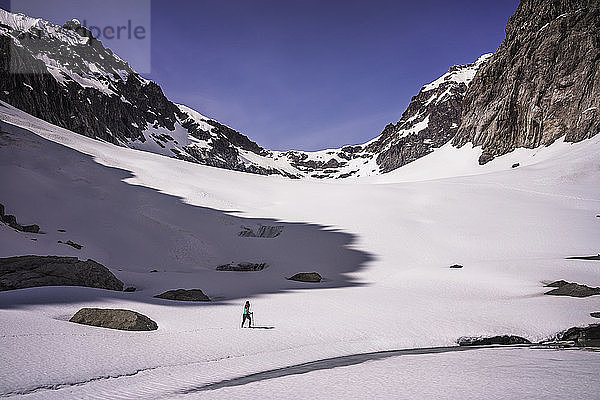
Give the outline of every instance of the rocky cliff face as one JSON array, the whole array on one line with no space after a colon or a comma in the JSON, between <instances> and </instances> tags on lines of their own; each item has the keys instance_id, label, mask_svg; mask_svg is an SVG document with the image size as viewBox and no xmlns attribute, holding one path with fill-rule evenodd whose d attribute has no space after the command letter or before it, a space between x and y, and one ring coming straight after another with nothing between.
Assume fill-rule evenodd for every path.
<instances>
[{"instance_id":1,"label":"rocky cliff face","mask_svg":"<svg viewBox=\"0 0 600 400\"><path fill-rule=\"evenodd\" d=\"M550 144L562 137L568 142L577 142L598 134L600 130L600 1L594 0L522 0L514 15L510 19L506 28L506 37L495 54L478 72L468 90L463 105L462 123L452 144L460 147L469 142L484 149L479 161L482 165L497 156L505 154L519 147L533 148Z\"/></svg>"}]
</instances>

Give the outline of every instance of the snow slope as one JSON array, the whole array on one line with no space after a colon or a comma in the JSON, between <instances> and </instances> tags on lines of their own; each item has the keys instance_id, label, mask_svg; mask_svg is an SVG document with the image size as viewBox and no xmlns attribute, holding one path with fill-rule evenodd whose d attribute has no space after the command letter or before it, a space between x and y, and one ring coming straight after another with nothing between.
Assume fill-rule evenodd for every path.
<instances>
[{"instance_id":1,"label":"snow slope","mask_svg":"<svg viewBox=\"0 0 600 400\"><path fill-rule=\"evenodd\" d=\"M571 326L595 322L588 313L600 310L598 298L545 297L543 282L563 279L600 287L597 261L565 260L564 256L597 254L600 204L600 137L569 145L561 143L537 151L517 153L497 158L481 169L475 166L480 149L443 148L388 176L345 181L292 180L275 176L258 176L193 164L137 150L118 147L71 133L2 103L0 107L0 173L2 204L23 223L39 223L45 235L23 234L0 224L0 257L24 254L74 255L103 263L127 284L140 289L132 294L85 288L35 288L0 293L0 357L7 367L0 370L0 395L27 394L35 398L91 397L156 398L176 395L186 388L268 369L346 354L401 348L453 345L460 335L516 334L538 341ZM122 332L68 323L68 318L83 306L133 309L151 317L160 325L156 332ZM152 298L162 291L181 287L202 289L215 301L203 304L182 304ZM257 273L215 272L216 265L233 261L266 261L270 267ZM243 226L257 227L261 224L282 226L282 235L273 239L242 238L237 235ZM239 329L241 306L247 298L253 303L258 325L275 329ZM285 280L294 272L319 270L327 281L312 285ZM351 367L350 376L386 370L384 363L367 368ZM255 383L258 395L281 387L276 379L269 384ZM341 371L317 372L315 379L339 379ZM66 238L85 245L80 251L56 242ZM242 392L235 388L212 394L223 399ZM303 378L280 378L293 387ZM458 271L447 268L456 262L465 266ZM569 378L582 385L587 378ZM477 361L464 354L466 364ZM427 363L414 368L425 370Z\"/></svg>"}]
</instances>

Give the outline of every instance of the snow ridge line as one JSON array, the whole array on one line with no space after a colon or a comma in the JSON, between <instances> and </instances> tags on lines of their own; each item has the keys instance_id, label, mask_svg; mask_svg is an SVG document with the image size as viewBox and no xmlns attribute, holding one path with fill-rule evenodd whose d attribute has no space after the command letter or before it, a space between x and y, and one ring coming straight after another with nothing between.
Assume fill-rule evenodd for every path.
<instances>
[{"instance_id":1,"label":"snow ridge line","mask_svg":"<svg viewBox=\"0 0 600 400\"><path fill-rule=\"evenodd\" d=\"M405 355L413 355L434 354L491 348L503 349L529 347L529 345L497 346L456 346L424 348L391 350L357 354L328 358L265 371L216 382L191 388L179 392L176 394L191 394L204 391L215 390L227 387L244 385L260 381L307 373L319 370L330 369L354 365L376 360Z\"/></svg>"}]
</instances>

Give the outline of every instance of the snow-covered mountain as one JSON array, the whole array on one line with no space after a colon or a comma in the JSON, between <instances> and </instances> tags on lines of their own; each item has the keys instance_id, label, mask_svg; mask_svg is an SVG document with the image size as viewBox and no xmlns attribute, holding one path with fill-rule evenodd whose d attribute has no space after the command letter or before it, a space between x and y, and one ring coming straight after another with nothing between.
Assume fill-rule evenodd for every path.
<instances>
[{"instance_id":1,"label":"snow-covered mountain","mask_svg":"<svg viewBox=\"0 0 600 400\"><path fill-rule=\"evenodd\" d=\"M182 105L174 104L166 98L158 85L143 78L124 61L94 38L91 33L76 20L69 21L61 27L43 20L0 10L0 50L3 56L0 66L0 99L42 119L83 135L116 144L216 167L260 174L279 174L290 177L340 178L378 174L390 171L429 153L454 137L460 121L462 99L473 76L489 55L483 56L473 64L452 67L449 72L426 86L414 97L398 123L388 125L377 138L364 144L314 152L294 151L279 152L266 150L237 131Z\"/></svg>"}]
</instances>

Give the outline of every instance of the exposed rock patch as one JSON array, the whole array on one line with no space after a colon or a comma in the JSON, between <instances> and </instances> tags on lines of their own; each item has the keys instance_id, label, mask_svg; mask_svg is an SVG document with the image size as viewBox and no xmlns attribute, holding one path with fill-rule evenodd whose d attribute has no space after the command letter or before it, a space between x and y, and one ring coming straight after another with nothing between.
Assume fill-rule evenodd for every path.
<instances>
[{"instance_id":1,"label":"exposed rock patch","mask_svg":"<svg viewBox=\"0 0 600 400\"><path fill-rule=\"evenodd\" d=\"M600 324L593 324L586 327L574 327L569 329L563 333L558 335L558 339L564 341L573 341L577 346L600 347Z\"/></svg>"},{"instance_id":2,"label":"exposed rock patch","mask_svg":"<svg viewBox=\"0 0 600 400\"><path fill-rule=\"evenodd\" d=\"M146 316L137 312L123 309L110 309L88 308L82 308L69 320L71 322L105 328L132 331L150 331L158 329L158 324Z\"/></svg>"},{"instance_id":3,"label":"exposed rock patch","mask_svg":"<svg viewBox=\"0 0 600 400\"><path fill-rule=\"evenodd\" d=\"M242 231L238 233L240 237L246 237L267 238L273 238L277 237L281 234L283 230L283 226L270 226L260 225L256 230L248 227L242 226Z\"/></svg>"},{"instance_id":4,"label":"exposed rock patch","mask_svg":"<svg viewBox=\"0 0 600 400\"><path fill-rule=\"evenodd\" d=\"M298 273L287 279L291 280L304 282L317 283L321 282L322 278L322 277L319 273L315 272L301 272L303 273Z\"/></svg>"},{"instance_id":5,"label":"exposed rock patch","mask_svg":"<svg viewBox=\"0 0 600 400\"><path fill-rule=\"evenodd\" d=\"M22 225L17 222L17 218L13 215L6 215L4 205L0 204L0 222L3 222L8 225L12 228L22 232L31 233L39 233L40 229L39 225L34 224L30 225Z\"/></svg>"},{"instance_id":6,"label":"exposed rock patch","mask_svg":"<svg viewBox=\"0 0 600 400\"><path fill-rule=\"evenodd\" d=\"M210 298L203 293L201 289L178 289L176 290L170 290L161 294L155 296L153 297L157 298L180 301L199 301L203 302L210 301Z\"/></svg>"},{"instance_id":7,"label":"exposed rock patch","mask_svg":"<svg viewBox=\"0 0 600 400\"><path fill-rule=\"evenodd\" d=\"M502 336L484 337L462 337L457 340L458 346L474 346L497 345L503 345L526 344L532 343L528 340L519 336L511 335L500 335Z\"/></svg>"},{"instance_id":8,"label":"exposed rock patch","mask_svg":"<svg viewBox=\"0 0 600 400\"><path fill-rule=\"evenodd\" d=\"M269 266L265 263L249 263L243 262L245 263L239 263L237 264L233 263L221 265L216 268L216 270L221 271L239 271L243 272L254 271L260 271Z\"/></svg>"},{"instance_id":9,"label":"exposed rock patch","mask_svg":"<svg viewBox=\"0 0 600 400\"><path fill-rule=\"evenodd\" d=\"M83 246L70 240L64 242L60 240L59 239L58 243L65 244L70 246L78 250L79 250L84 247Z\"/></svg>"},{"instance_id":10,"label":"exposed rock patch","mask_svg":"<svg viewBox=\"0 0 600 400\"><path fill-rule=\"evenodd\" d=\"M118 279L104 266L90 259L86 261L81 261L74 257L44 256L35 256L34 255L5 258L0 258L0 291L42 286L80 286L122 291L123 283Z\"/></svg>"},{"instance_id":11,"label":"exposed rock patch","mask_svg":"<svg viewBox=\"0 0 600 400\"><path fill-rule=\"evenodd\" d=\"M600 318L600 312L592 312L591 314L590 312L590 316L594 317L595 318Z\"/></svg>"},{"instance_id":12,"label":"exposed rock patch","mask_svg":"<svg viewBox=\"0 0 600 400\"><path fill-rule=\"evenodd\" d=\"M581 285L576 283L567 282L563 280L559 280L545 286L548 287L553 287L557 288L545 293L547 295L563 296L578 297L586 297L600 294L600 288L596 287L589 287L585 285Z\"/></svg>"},{"instance_id":13,"label":"exposed rock patch","mask_svg":"<svg viewBox=\"0 0 600 400\"><path fill-rule=\"evenodd\" d=\"M448 268L457 269L464 268L462 267L464 266L459 264L456 264L452 265Z\"/></svg>"}]
</instances>

